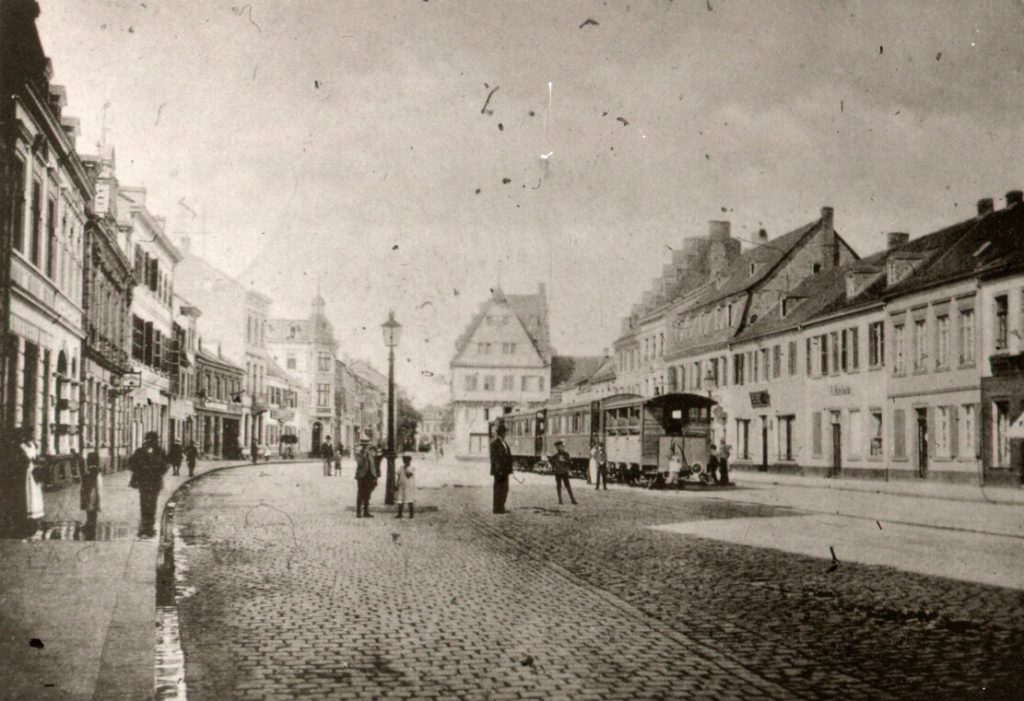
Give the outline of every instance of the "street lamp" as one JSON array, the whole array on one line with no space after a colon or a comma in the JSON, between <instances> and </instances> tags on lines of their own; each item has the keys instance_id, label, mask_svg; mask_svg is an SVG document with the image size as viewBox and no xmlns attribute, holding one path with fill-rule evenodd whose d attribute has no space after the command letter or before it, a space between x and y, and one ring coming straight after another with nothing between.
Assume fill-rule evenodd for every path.
<instances>
[{"instance_id":1,"label":"street lamp","mask_svg":"<svg viewBox=\"0 0 1024 701\"><path fill-rule=\"evenodd\" d=\"M394 348L398 345L401 334L401 326L394 318L394 312L390 309L388 319L382 326L383 337L385 346L389 349L388 394L387 449L385 455L387 462L385 493L385 505L393 505L395 497L395 431L394 420L395 416L394 405Z\"/></svg>"}]
</instances>

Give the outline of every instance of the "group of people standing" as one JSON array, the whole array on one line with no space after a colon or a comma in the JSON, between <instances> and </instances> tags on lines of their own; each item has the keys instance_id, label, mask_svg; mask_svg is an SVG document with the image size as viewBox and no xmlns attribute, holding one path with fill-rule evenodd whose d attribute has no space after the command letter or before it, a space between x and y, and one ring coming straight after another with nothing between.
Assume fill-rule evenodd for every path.
<instances>
[{"instance_id":1,"label":"group of people standing","mask_svg":"<svg viewBox=\"0 0 1024 701\"><path fill-rule=\"evenodd\" d=\"M378 483L381 473L380 463L384 456L368 439L362 439L356 453L356 467L357 495L356 518L372 518L369 508L370 498ZM396 466L396 489L395 498L398 506L396 518L403 518L404 508L407 504L409 518L413 520L415 512L415 469L412 463L412 455L404 452L401 464Z\"/></svg>"},{"instance_id":2,"label":"group of people standing","mask_svg":"<svg viewBox=\"0 0 1024 701\"><path fill-rule=\"evenodd\" d=\"M320 448L320 455L323 461L324 476L341 476L341 461L343 453L343 446L341 442L336 445L332 444L330 436L327 436Z\"/></svg>"}]
</instances>

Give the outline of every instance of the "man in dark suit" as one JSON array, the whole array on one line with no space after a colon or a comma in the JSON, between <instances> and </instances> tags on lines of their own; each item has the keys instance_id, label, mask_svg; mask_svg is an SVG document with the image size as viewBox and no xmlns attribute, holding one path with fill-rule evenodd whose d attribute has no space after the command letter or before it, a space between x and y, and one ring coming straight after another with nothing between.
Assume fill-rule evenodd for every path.
<instances>
[{"instance_id":1,"label":"man in dark suit","mask_svg":"<svg viewBox=\"0 0 1024 701\"><path fill-rule=\"evenodd\" d=\"M380 469L372 447L368 438L363 438L360 443L359 452L357 456L357 466L355 476L357 483L357 497L356 518L373 518L368 509L370 497L377 484L380 474Z\"/></svg>"},{"instance_id":2,"label":"man in dark suit","mask_svg":"<svg viewBox=\"0 0 1024 701\"><path fill-rule=\"evenodd\" d=\"M498 425L495 431L498 436L490 443L490 473L494 477L493 496L493 514L505 514L505 505L509 488L509 478L513 471L511 451L504 438L508 430L503 423Z\"/></svg>"}]
</instances>

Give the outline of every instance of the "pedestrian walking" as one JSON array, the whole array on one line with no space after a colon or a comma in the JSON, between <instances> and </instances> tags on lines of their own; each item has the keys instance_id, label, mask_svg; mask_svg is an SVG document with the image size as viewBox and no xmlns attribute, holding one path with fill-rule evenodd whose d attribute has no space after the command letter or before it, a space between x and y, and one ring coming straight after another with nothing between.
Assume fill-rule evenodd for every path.
<instances>
[{"instance_id":1,"label":"pedestrian walking","mask_svg":"<svg viewBox=\"0 0 1024 701\"><path fill-rule=\"evenodd\" d=\"M595 490L601 489L602 483L604 490L607 490L607 454L603 443L598 441L595 447L596 451L594 459L596 464L595 469Z\"/></svg>"},{"instance_id":2,"label":"pedestrian walking","mask_svg":"<svg viewBox=\"0 0 1024 701\"><path fill-rule=\"evenodd\" d=\"M39 446L34 437L34 431L30 426L23 429L19 453L20 466L24 481L27 531L31 540L42 536L42 521L45 515L45 508L41 484L43 477L44 469L38 461L40 451Z\"/></svg>"},{"instance_id":3,"label":"pedestrian walking","mask_svg":"<svg viewBox=\"0 0 1024 701\"><path fill-rule=\"evenodd\" d=\"M571 457L565 449L563 441L559 440L555 442L556 452L550 456L549 461L552 467L555 476L558 499L558 503L562 505L562 485L564 484L572 505L578 504L577 503L572 492L570 481Z\"/></svg>"},{"instance_id":4,"label":"pedestrian walking","mask_svg":"<svg viewBox=\"0 0 1024 701\"><path fill-rule=\"evenodd\" d=\"M707 467L707 473L709 481L713 480L715 484L720 484L720 480L718 472L720 465L716 447L713 442L711 443L709 453Z\"/></svg>"},{"instance_id":5,"label":"pedestrian walking","mask_svg":"<svg viewBox=\"0 0 1024 701\"><path fill-rule=\"evenodd\" d=\"M333 472L334 476L341 476L341 465L343 445L339 442L334 448L333 455Z\"/></svg>"},{"instance_id":6,"label":"pedestrian walking","mask_svg":"<svg viewBox=\"0 0 1024 701\"><path fill-rule=\"evenodd\" d=\"M728 470L728 461L731 454L731 448L723 437L720 441L718 451L718 457L720 477L720 484L725 485L730 485Z\"/></svg>"},{"instance_id":7,"label":"pedestrian walking","mask_svg":"<svg viewBox=\"0 0 1024 701\"><path fill-rule=\"evenodd\" d=\"M513 471L511 451L505 440L507 429L503 423L499 423L495 430L496 436L490 445L490 472L494 479L492 512L496 514L506 514L506 504L509 488L509 478Z\"/></svg>"},{"instance_id":8,"label":"pedestrian walking","mask_svg":"<svg viewBox=\"0 0 1024 701\"><path fill-rule=\"evenodd\" d=\"M596 479L597 469L597 457L596 459L598 442L594 441L591 446L588 463L587 478L587 485L591 484Z\"/></svg>"},{"instance_id":9,"label":"pedestrian walking","mask_svg":"<svg viewBox=\"0 0 1024 701\"><path fill-rule=\"evenodd\" d=\"M331 476L333 457L334 452L330 436L327 436L324 441L319 450L323 463L324 476Z\"/></svg>"},{"instance_id":10,"label":"pedestrian walking","mask_svg":"<svg viewBox=\"0 0 1024 701\"><path fill-rule=\"evenodd\" d=\"M172 474L177 477L180 473L180 470L184 455L182 448L179 442L173 441L168 453L168 458L172 468Z\"/></svg>"},{"instance_id":11,"label":"pedestrian walking","mask_svg":"<svg viewBox=\"0 0 1024 701\"><path fill-rule=\"evenodd\" d=\"M168 459L159 444L159 438L156 432L151 431L146 433L141 447L135 451L129 460L129 469L132 473L130 485L139 490L140 502L140 522L138 532L139 538L147 538L156 536L155 522L157 499L163 484L163 477L168 468Z\"/></svg>"},{"instance_id":12,"label":"pedestrian walking","mask_svg":"<svg viewBox=\"0 0 1024 701\"><path fill-rule=\"evenodd\" d=\"M412 456L409 452L402 455L402 465L398 467L396 498L398 502L398 507L397 518L402 518L403 514L403 505L408 504L410 520L414 518L415 482L415 468L412 464Z\"/></svg>"},{"instance_id":13,"label":"pedestrian walking","mask_svg":"<svg viewBox=\"0 0 1024 701\"><path fill-rule=\"evenodd\" d=\"M380 469L375 455L376 451L371 445L368 438L364 438L360 442L359 452L357 456L357 466L355 476L357 483L357 494L356 517L373 518L369 511L369 501L372 493L377 485L380 474Z\"/></svg>"},{"instance_id":14,"label":"pedestrian walking","mask_svg":"<svg viewBox=\"0 0 1024 701\"><path fill-rule=\"evenodd\" d=\"M96 539L97 521L98 514L101 509L102 479L102 473L99 462L99 455L95 452L90 452L87 458L85 468L82 474L80 490L80 508L86 512L86 522L82 529L83 540L91 541Z\"/></svg>"},{"instance_id":15,"label":"pedestrian walking","mask_svg":"<svg viewBox=\"0 0 1024 701\"><path fill-rule=\"evenodd\" d=\"M184 451L190 477L194 476L195 469L198 456L198 450L193 440L190 440L189 444Z\"/></svg>"}]
</instances>

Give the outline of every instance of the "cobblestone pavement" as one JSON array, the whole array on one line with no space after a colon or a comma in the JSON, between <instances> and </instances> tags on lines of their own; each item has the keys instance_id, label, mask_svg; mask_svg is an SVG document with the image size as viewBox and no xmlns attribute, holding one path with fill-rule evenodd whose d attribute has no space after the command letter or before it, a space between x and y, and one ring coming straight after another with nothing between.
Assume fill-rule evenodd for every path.
<instances>
[{"instance_id":1,"label":"cobblestone pavement","mask_svg":"<svg viewBox=\"0 0 1024 701\"><path fill-rule=\"evenodd\" d=\"M834 571L821 559L649 529L652 525L711 519L765 519L793 514L786 509L685 495L678 499L633 490L599 492L577 486L578 506L556 506L547 479L514 486L510 514L500 517L489 514L489 489L478 487L420 488L416 520L398 520L378 509L375 519L354 519L354 480L322 478L317 464L227 470L204 478L179 497L177 506L179 611L190 698L471 698L475 699L796 698L1019 698L1023 694L1024 596L1018 591L911 574L891 568L844 563Z\"/></svg>"}]
</instances>

